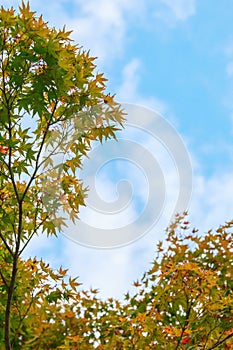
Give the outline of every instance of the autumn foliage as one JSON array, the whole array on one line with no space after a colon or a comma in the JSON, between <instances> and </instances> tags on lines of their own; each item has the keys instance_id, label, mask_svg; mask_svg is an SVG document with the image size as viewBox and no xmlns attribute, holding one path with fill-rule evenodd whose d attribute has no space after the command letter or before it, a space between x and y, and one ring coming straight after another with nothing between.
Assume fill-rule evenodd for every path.
<instances>
[{"instance_id":1,"label":"autumn foliage","mask_svg":"<svg viewBox=\"0 0 233 350\"><path fill-rule=\"evenodd\" d=\"M233 253L232 227L233 223L229 223L205 234L201 234L195 230L189 229L188 224L183 225L186 220L183 216L178 218L167 230L164 242L159 242L151 268L136 284L134 295L125 294L125 301L120 302L111 298L105 301L99 298L96 290L85 291L81 289L79 281L68 277L68 271L61 268L57 271L51 269L48 264L35 258L24 261L20 259L19 264L19 280L25 283L17 283L12 306L12 325L11 336L15 348L26 349L138 349L163 349L167 350L184 349L232 349L233 329ZM1 269L7 275L10 258L9 253L2 248L1 261ZM0 320L4 321L4 306L6 302L6 287L2 281L1 288ZM3 341L3 334L1 330L0 337Z\"/></svg>"},{"instance_id":2,"label":"autumn foliage","mask_svg":"<svg viewBox=\"0 0 233 350\"><path fill-rule=\"evenodd\" d=\"M20 283L20 256L34 235L42 232L48 235L56 235L65 224L62 212L74 221L78 218L79 207L84 204L86 193L81 181L76 176L76 170L81 167L82 161L90 149L92 141L102 141L115 136L115 132L122 127L123 113L119 105L105 90L106 80L102 73L96 72L93 57L73 43L65 28L58 30L51 28L31 10L29 4L22 3L17 13L14 9L0 8L0 206L0 235L1 247L6 249L8 266L1 270L1 279L4 284L7 298L2 306L5 311L5 318L1 323L4 327L6 349L11 350L11 333L15 320L12 307L16 291ZM53 163L57 153L63 160ZM110 99L112 103L106 103L106 99ZM65 159L66 154L70 155Z\"/></svg>"},{"instance_id":3,"label":"autumn foliage","mask_svg":"<svg viewBox=\"0 0 233 350\"><path fill-rule=\"evenodd\" d=\"M80 206L85 204L86 191L76 173L91 147L92 141L102 141L113 137L124 121L123 112L112 96L105 92L106 78L95 70L94 58L73 43L66 29L58 30L51 28L23 2L17 14L14 9L1 8L0 13L0 251L0 349L110 349L136 349L140 350L159 349L171 350L182 349L233 349L233 255L232 222L203 234L191 228L185 214L177 217L175 222L167 229L164 241L158 243L155 258L150 268L139 281L134 281L135 291L133 295L126 293L124 302L112 299L100 300L96 290L85 291L81 289L79 279L70 277L66 269L53 270L48 263L36 258L23 260L21 254L36 234L56 235L63 229L65 222L60 212L66 213L73 221L77 220ZM53 156L58 149L63 155L68 153L69 157L55 165Z\"/></svg>"}]
</instances>

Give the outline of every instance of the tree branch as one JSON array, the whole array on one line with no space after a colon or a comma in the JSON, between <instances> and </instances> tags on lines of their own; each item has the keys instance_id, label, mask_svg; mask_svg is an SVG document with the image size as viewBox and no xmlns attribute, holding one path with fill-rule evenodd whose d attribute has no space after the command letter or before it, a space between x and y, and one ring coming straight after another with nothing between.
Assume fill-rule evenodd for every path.
<instances>
[{"instance_id":1,"label":"tree branch","mask_svg":"<svg viewBox=\"0 0 233 350\"><path fill-rule=\"evenodd\" d=\"M6 286L7 290L9 290L9 286L8 285L3 274L2 273L0 269L0 275L5 286Z\"/></svg>"},{"instance_id":2,"label":"tree branch","mask_svg":"<svg viewBox=\"0 0 233 350\"><path fill-rule=\"evenodd\" d=\"M12 250L8 244L6 240L2 234L0 230L0 237L2 240L6 248L9 252L11 255L12 257L14 254Z\"/></svg>"},{"instance_id":3,"label":"tree branch","mask_svg":"<svg viewBox=\"0 0 233 350\"><path fill-rule=\"evenodd\" d=\"M217 347L225 342L232 337L233 337L233 333L232 333L228 335L223 339L217 342L212 346L207 349L207 350L211 350L217 348Z\"/></svg>"}]
</instances>

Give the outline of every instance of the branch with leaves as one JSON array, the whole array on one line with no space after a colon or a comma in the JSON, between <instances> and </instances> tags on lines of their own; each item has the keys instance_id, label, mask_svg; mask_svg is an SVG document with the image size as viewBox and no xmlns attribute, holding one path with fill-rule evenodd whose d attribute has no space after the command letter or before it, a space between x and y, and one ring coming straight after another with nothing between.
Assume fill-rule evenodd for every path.
<instances>
[{"instance_id":1,"label":"branch with leaves","mask_svg":"<svg viewBox=\"0 0 233 350\"><path fill-rule=\"evenodd\" d=\"M73 220L77 217L80 205L84 205L85 191L80 180L76 178L76 170L80 168L84 158L91 147L91 142L97 140L101 141L115 136L115 132L122 127L123 113L120 107L111 96L105 93L105 77L95 72L94 58L73 43L65 28L58 30L52 28L31 10L29 4L22 3L17 12L13 8L7 9L1 7L0 12L0 185L0 235L1 245L6 248L11 257L8 266L8 277L2 271L0 276L7 289L4 326L5 330L5 346L7 350L12 348L11 343L14 336L11 321L12 308L18 280L20 256L34 235L41 231L53 236L63 229L64 221L60 214L62 210L71 215ZM69 153L70 159L58 166L54 166L53 159L57 149L62 153ZM57 187L53 198L49 198L45 191L45 185ZM71 133L65 138L63 132L70 125ZM66 203L58 198L67 197Z\"/></svg>"}]
</instances>

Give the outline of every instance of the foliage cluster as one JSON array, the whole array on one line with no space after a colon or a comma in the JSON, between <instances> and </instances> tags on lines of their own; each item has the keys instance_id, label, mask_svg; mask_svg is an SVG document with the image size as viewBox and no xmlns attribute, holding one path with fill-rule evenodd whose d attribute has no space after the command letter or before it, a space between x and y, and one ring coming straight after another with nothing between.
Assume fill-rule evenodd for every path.
<instances>
[{"instance_id":1,"label":"foliage cluster","mask_svg":"<svg viewBox=\"0 0 233 350\"><path fill-rule=\"evenodd\" d=\"M41 260L33 259L19 260L19 273L12 304L12 314L11 339L15 349L109 349L163 349L167 350L184 349L232 349L233 329L233 255L232 222L220 227L216 232L210 230L206 235L199 235L196 229L191 230L185 216L178 218L167 230L166 240L157 244L157 254L149 271L145 273L141 280L134 282L135 290L134 295L126 294L124 303L110 298L104 301L98 298L97 290L80 290L78 279L71 279L65 269L53 270ZM0 320L4 323L4 313L7 297L6 287L2 281L0 288ZM1 256L1 271L8 272L8 263L11 258L8 252L3 249ZM3 330L0 336L3 342Z\"/></svg>"},{"instance_id":2,"label":"foliage cluster","mask_svg":"<svg viewBox=\"0 0 233 350\"><path fill-rule=\"evenodd\" d=\"M80 291L78 279L69 278L65 269L54 270L42 260L34 259L22 260L21 255L33 236L42 232L52 236L62 229L65 221L61 213L65 213L73 220L77 220L80 205L84 205L86 192L76 174L93 141L101 141L113 137L123 122L123 112L112 96L105 93L106 78L96 71L93 58L71 41L69 31L52 29L23 2L17 14L13 9L1 8L0 15L0 254L0 348L5 349L93 349L194 349L233 349L233 257L232 222L202 236L196 230L190 231L186 216L177 216L176 221L167 229L167 241L157 245L157 255L150 270L135 284L135 295L126 294L124 303L111 299L104 301L98 298L96 290ZM61 162L54 162L58 154L70 156Z\"/></svg>"},{"instance_id":3,"label":"foliage cluster","mask_svg":"<svg viewBox=\"0 0 233 350\"><path fill-rule=\"evenodd\" d=\"M0 9L0 234L1 246L6 247L8 266L1 270L1 277L6 289L7 297L5 308L5 341L7 349L11 349L10 336L10 321L11 309L15 291L19 282L20 268L20 256L32 237L42 231L48 235L56 235L65 224L64 217L68 217L73 221L78 218L79 206L83 205L86 194L81 181L76 177L76 172L81 166L82 160L90 149L92 140L102 141L114 136L117 129L122 126L123 114L119 104L114 101L114 96L105 93L106 80L102 74L98 73L92 57L72 42L70 35L65 29L59 30L49 28L41 16L37 17L28 4L22 3L17 14L14 9ZM61 159L54 163L59 155ZM67 153L70 157L64 158Z\"/></svg>"}]
</instances>

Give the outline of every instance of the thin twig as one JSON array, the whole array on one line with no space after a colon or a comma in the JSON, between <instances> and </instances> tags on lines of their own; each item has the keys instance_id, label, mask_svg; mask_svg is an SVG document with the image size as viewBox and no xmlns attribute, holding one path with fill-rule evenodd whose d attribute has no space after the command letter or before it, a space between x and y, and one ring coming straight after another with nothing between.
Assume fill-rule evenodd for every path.
<instances>
[{"instance_id":1,"label":"thin twig","mask_svg":"<svg viewBox=\"0 0 233 350\"><path fill-rule=\"evenodd\" d=\"M6 287L8 291L9 287L6 281L4 276L1 271L0 269L0 275L2 279L2 282L3 280L5 287L6 285Z\"/></svg>"}]
</instances>

